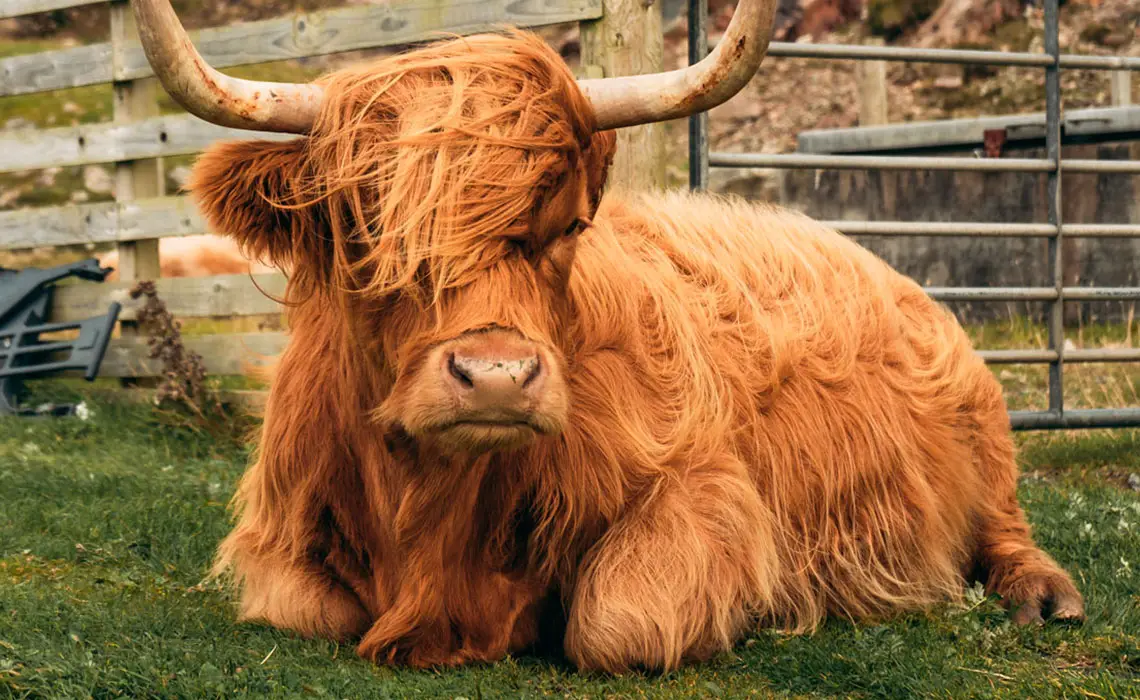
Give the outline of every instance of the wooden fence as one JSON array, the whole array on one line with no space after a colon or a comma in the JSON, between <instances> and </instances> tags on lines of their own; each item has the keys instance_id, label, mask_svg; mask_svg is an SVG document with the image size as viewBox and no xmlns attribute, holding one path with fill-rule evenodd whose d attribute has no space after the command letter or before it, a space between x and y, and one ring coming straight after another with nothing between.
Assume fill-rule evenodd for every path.
<instances>
[{"instance_id":1,"label":"wooden fence","mask_svg":"<svg viewBox=\"0 0 1140 700\"><path fill-rule=\"evenodd\" d=\"M60 287L52 309L54 320L84 318L104 312L112 299L123 303L121 330L105 356L101 376L148 377L160 369L146 357L146 345L131 326L136 309L125 293L137 279L155 279L162 299L178 319L261 316L279 313L280 307L259 290L278 296L285 288L281 275L232 275L201 278L159 279L158 238L210 233L192 203L184 196L165 196L162 157L195 154L222 138L296 138L289 135L234 130L212 125L186 113L160 117L157 103L160 91L137 38L131 10L126 0L110 0L110 41L0 59L0 98L111 82L114 91L113 121L85 126L0 132L0 174L54 167L114 163L116 201L0 211L0 251L94 243L118 245L120 281ZM660 4L635 0L603 0L609 20L604 21L602 0L396 0L383 4L356 5L190 32L204 59L218 69L421 42L449 33L468 34L508 24L525 28L578 21L582 34L583 64L578 71L591 77L661 70ZM186 346L202 355L211 375L239 374L252 356L278 353L284 345L283 333L266 332L207 335L187 338ZM0 19L101 2L108 0L2 0ZM644 143L654 127L627 129L622 139Z\"/></svg>"}]
</instances>

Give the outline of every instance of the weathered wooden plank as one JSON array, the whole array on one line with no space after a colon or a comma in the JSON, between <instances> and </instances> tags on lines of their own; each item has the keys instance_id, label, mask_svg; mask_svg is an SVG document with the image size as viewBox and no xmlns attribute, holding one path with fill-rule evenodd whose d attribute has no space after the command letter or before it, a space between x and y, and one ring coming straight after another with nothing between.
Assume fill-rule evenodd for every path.
<instances>
[{"instance_id":1,"label":"weathered wooden plank","mask_svg":"<svg viewBox=\"0 0 1140 700\"><path fill-rule=\"evenodd\" d=\"M284 310L280 304L267 296L281 298L285 290L285 276L278 274L242 275L236 274L194 278L164 278L156 280L157 295L176 318L224 317L277 314ZM53 295L51 317L53 321L81 320L105 313L111 301L119 302L123 307L118 317L122 320L136 320L137 310L145 300L131 300L128 293L133 283L116 281L99 284L78 284L57 286Z\"/></svg>"},{"instance_id":2,"label":"weathered wooden plank","mask_svg":"<svg viewBox=\"0 0 1140 700\"><path fill-rule=\"evenodd\" d=\"M4 4L0 6L0 19L4 19L68 8L104 3L108 0L4 0Z\"/></svg>"},{"instance_id":3,"label":"weathered wooden plank","mask_svg":"<svg viewBox=\"0 0 1140 700\"><path fill-rule=\"evenodd\" d=\"M219 67L251 64L379 47L403 45L442 37L443 33L465 35L494 29L505 24L523 27L532 27L601 17L601 0L404 0L399 3L352 6L203 30L194 35L195 45L210 64ZM140 46L124 55L124 63L116 79L134 78L153 74Z\"/></svg>"},{"instance_id":4,"label":"weathered wooden plank","mask_svg":"<svg viewBox=\"0 0 1140 700\"><path fill-rule=\"evenodd\" d=\"M0 213L0 250L10 250L79 244L117 242L199 234L208 232L204 221L191 200L185 197L162 197L117 204L113 202L24 209Z\"/></svg>"},{"instance_id":5,"label":"weathered wooden plank","mask_svg":"<svg viewBox=\"0 0 1140 700\"><path fill-rule=\"evenodd\" d=\"M533 27L602 17L602 0L402 0L390 4L360 5L208 29L190 34L207 63L220 68L422 42L451 34L467 35L507 25ZM109 43L85 47L89 56L81 61L74 48L0 60L0 96L145 77L153 74L140 45L134 44L124 48L117 74L112 75Z\"/></svg>"},{"instance_id":6,"label":"weathered wooden plank","mask_svg":"<svg viewBox=\"0 0 1140 700\"><path fill-rule=\"evenodd\" d=\"M249 368L261 366L283 351L288 337L282 333L242 333L195 336L183 338L185 347L201 355L208 375L242 375L247 373ZM98 375L105 377L139 377L160 376L162 369L161 362L148 357L149 349L145 337L131 337L114 339L110 342Z\"/></svg>"},{"instance_id":7,"label":"weathered wooden plank","mask_svg":"<svg viewBox=\"0 0 1140 700\"><path fill-rule=\"evenodd\" d=\"M296 139L295 135L226 128L211 124L189 114L154 117L130 123L105 123L31 131L0 132L0 172L6 172L141 159L198 153L217 140L261 138L275 140Z\"/></svg>"},{"instance_id":8,"label":"weathered wooden plank","mask_svg":"<svg viewBox=\"0 0 1140 700\"><path fill-rule=\"evenodd\" d=\"M115 241L145 240L155 238L189 235L208 232L206 223L192 200L187 197L163 197L152 199L142 199L119 204L119 217Z\"/></svg>"},{"instance_id":9,"label":"weathered wooden plank","mask_svg":"<svg viewBox=\"0 0 1140 700\"><path fill-rule=\"evenodd\" d=\"M0 60L0 97L82 86L109 82L112 78L111 43L100 43L85 46L14 56Z\"/></svg>"}]
</instances>

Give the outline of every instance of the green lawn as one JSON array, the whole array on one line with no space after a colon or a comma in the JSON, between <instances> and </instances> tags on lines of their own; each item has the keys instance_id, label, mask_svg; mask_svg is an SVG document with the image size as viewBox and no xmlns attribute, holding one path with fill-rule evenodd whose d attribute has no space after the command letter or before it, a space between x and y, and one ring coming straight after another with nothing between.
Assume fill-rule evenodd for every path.
<instances>
[{"instance_id":1,"label":"green lawn","mask_svg":"<svg viewBox=\"0 0 1140 700\"><path fill-rule=\"evenodd\" d=\"M0 697L380 697L771 697L1137 697L1140 693L1140 495L1127 487L1127 474L1140 472L1140 431L1022 435L1023 499L1041 544L1073 573L1087 599L1089 620L1082 627L1013 628L993 601L974 595L967 609L951 608L864 628L834 620L811 638L760 633L716 662L663 677L588 678L555 661L521 657L488 667L442 672L391 671L357 660L352 647L298 639L266 628L235 624L228 595L202 581L214 547L227 528L226 504L248 454L236 435L212 436L166 426L147 406L110 402L89 394L93 415L88 421L0 419ZM72 389L48 386L53 395Z\"/></svg>"},{"instance_id":2,"label":"green lawn","mask_svg":"<svg viewBox=\"0 0 1140 700\"><path fill-rule=\"evenodd\" d=\"M615 697L1089 697L1140 697L1140 495L1128 487L1128 475L1140 472L1139 431L1020 435L1024 472L1021 494L1041 544L1074 574L1087 600L1089 619L1082 627L1012 628L993 602L975 595L967 609L949 608L865 628L834 620L811 638L759 633L723 659L664 677L586 677L557 662L523 657L487 667L437 673L383 670L356 659L352 648L299 640L273 630L234 623L228 596L202 580L215 546L227 529L225 505L245 465L247 450L234 435L205 435L161 424L149 408L88 397L94 413L88 421L0 419L0 698L166 697L495 697L512 696ZM105 85L0 99L0 125L16 116L39 128L103 122L111 117L111 88ZM1068 366L1065 398L1073 406L1140 405L1137 369L1111 365ZM0 191L21 190L6 207L64 204L82 185L82 168L64 168L47 184L38 173L0 173ZM1044 407L1044 367L995 367L1015 408ZM971 330L985 347L1041 347L1045 338L1041 328L1013 320ZM316 71L283 63L226 70L242 78L308 80ZM1069 333L1078 346L1135 343L1120 327ZM52 49L55 43L26 41L0 44L0 57ZM188 334L221 330L214 321L188 324ZM159 103L164 114L178 111L165 95ZM168 168L189 163L190 157L166 159Z\"/></svg>"}]
</instances>

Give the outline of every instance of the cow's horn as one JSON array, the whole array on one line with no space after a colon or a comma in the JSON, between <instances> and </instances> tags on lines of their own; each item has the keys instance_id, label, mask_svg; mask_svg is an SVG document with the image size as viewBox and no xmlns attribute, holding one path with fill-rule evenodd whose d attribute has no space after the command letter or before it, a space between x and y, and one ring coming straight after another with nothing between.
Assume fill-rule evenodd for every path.
<instances>
[{"instance_id":1,"label":"cow's horn","mask_svg":"<svg viewBox=\"0 0 1140 700\"><path fill-rule=\"evenodd\" d=\"M202 59L179 21L168 0L131 0L143 48L155 74L169 94L189 112L209 122L235 128L294 133L306 133L312 128L324 94L318 85L252 81L230 77L213 69Z\"/></svg>"},{"instance_id":2,"label":"cow's horn","mask_svg":"<svg viewBox=\"0 0 1140 700\"><path fill-rule=\"evenodd\" d=\"M578 83L595 109L599 131L679 118L710 109L728 100L746 85L758 69L767 50L773 28L777 0L739 0L730 24L717 46L701 61L689 67L668 72L633 76L582 80Z\"/></svg>"},{"instance_id":3,"label":"cow's horn","mask_svg":"<svg viewBox=\"0 0 1140 700\"><path fill-rule=\"evenodd\" d=\"M278 83L237 79L214 70L199 55L167 0L131 0L145 53L155 73L167 91L186 110L207 121L228 127L304 134L313 126L323 95L321 87L311 84ZM713 51L696 65L663 73L613 78L589 79L578 82L596 111L598 129L609 129L680 118L715 107L731 98L750 81L766 53L771 34L777 0L740 0L728 29Z\"/></svg>"}]
</instances>

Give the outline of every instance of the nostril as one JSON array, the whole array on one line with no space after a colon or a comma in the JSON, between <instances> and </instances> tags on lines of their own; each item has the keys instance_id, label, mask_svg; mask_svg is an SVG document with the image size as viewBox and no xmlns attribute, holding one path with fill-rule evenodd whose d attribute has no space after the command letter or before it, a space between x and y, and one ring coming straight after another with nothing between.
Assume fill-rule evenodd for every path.
<instances>
[{"instance_id":1,"label":"nostril","mask_svg":"<svg viewBox=\"0 0 1140 700\"><path fill-rule=\"evenodd\" d=\"M469 388L474 388L474 383L470 375L466 372L456 363L455 353L451 353L448 359L448 368L451 375L463 386Z\"/></svg>"},{"instance_id":2,"label":"nostril","mask_svg":"<svg viewBox=\"0 0 1140 700\"><path fill-rule=\"evenodd\" d=\"M542 369L540 358L535 356L529 360L524 368L525 376L522 386L525 388L531 384L540 376Z\"/></svg>"}]
</instances>

